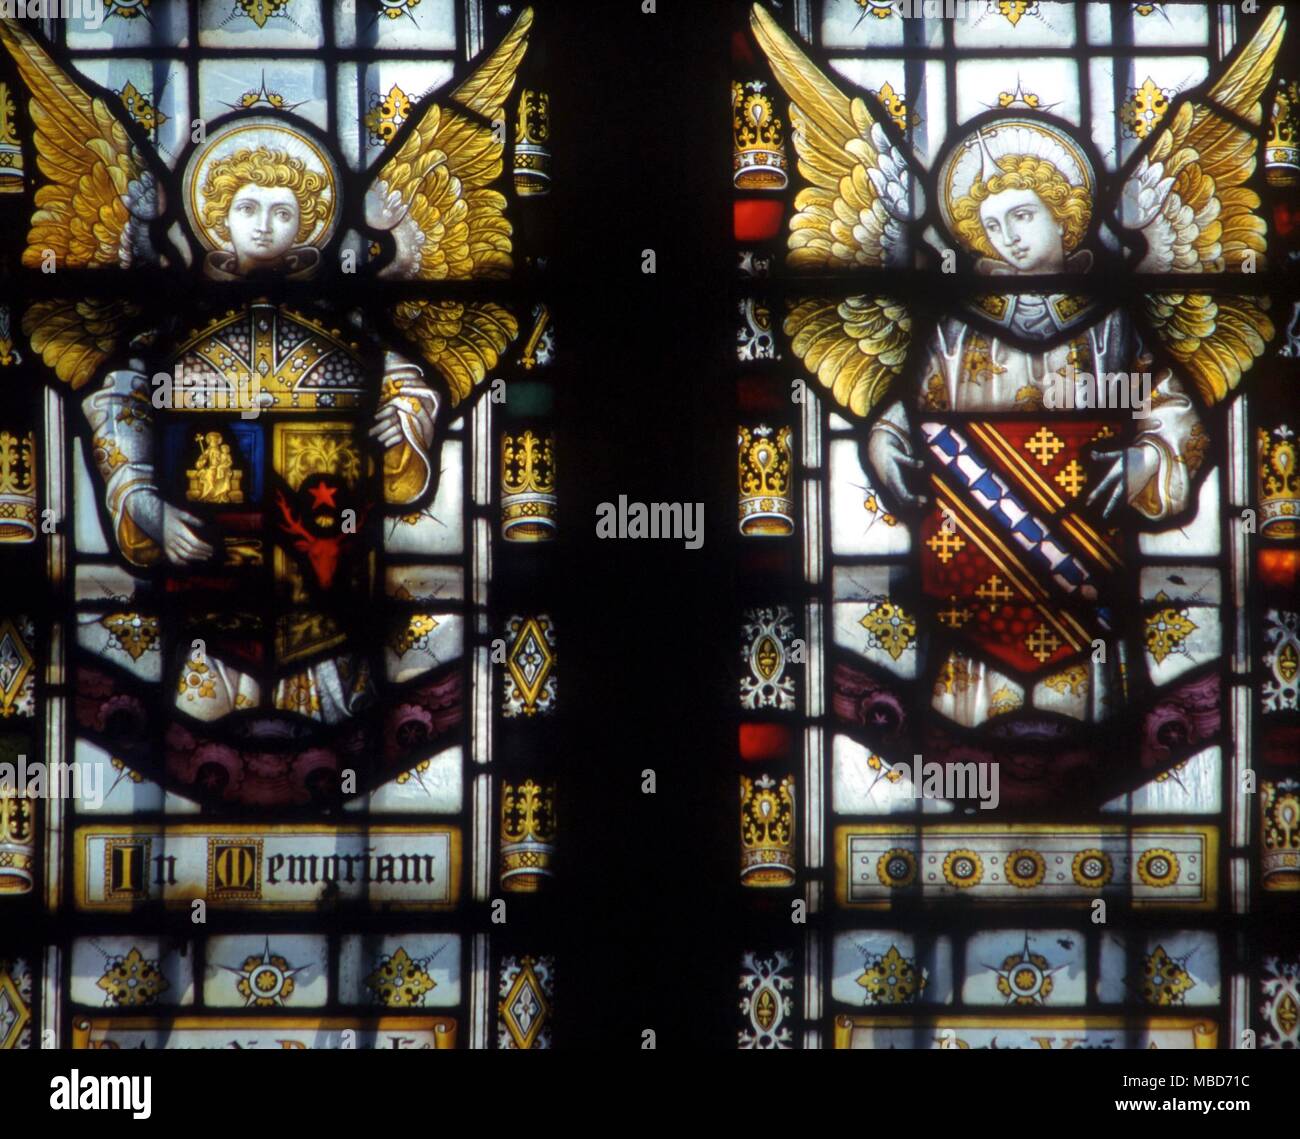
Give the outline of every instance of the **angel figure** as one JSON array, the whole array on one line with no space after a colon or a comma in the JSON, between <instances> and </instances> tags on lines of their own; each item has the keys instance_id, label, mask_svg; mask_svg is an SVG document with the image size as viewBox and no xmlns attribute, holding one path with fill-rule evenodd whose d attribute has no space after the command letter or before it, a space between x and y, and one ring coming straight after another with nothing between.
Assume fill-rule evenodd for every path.
<instances>
[{"instance_id":1,"label":"angel figure","mask_svg":"<svg viewBox=\"0 0 1300 1139\"><path fill-rule=\"evenodd\" d=\"M453 408L463 409L519 330L512 312L490 301L401 298L374 314L344 310L328 300L342 217L364 215L380 278L428 282L508 277L514 269L506 197L491 186L502 175L504 142L490 125L504 115L528 41L533 12L525 8L503 41L449 95L427 98L369 171L363 209L352 208L333 148L310 124L287 113L234 113L212 122L183 158L175 182L109 95L74 75L17 21L0 21L0 37L27 88L40 174L23 264L37 268L52 249L59 272L190 265L203 284L189 310L170 314L88 288L89 296L32 301L22 328L57 380L80 398L84 448L101 482L105 527L144 608L167 596L187 597L188 623L164 627L164 683L172 710L161 741L168 780L193 795L251 803L305 802L334 790L338 772L399 751L390 706L375 702L377 670L391 667L382 636L364 628L365 601L375 584L366 526L385 514L406 516L429 507L437 491L442 428ZM124 709L144 708L128 679L88 662L79 673L77 711L80 729L131 760L151 755L143 732L112 735ZM403 704L430 736L459 717L459 671L403 692Z\"/></svg>"},{"instance_id":2,"label":"angel figure","mask_svg":"<svg viewBox=\"0 0 1300 1139\"><path fill-rule=\"evenodd\" d=\"M1251 181L1259 157L1261 109L1285 26L1282 8L1273 9L1252 39L1206 88L1177 102L1118 184L1118 217L1100 217L1105 172L1072 126L1044 113L993 111L958 129L924 187L893 126L860 99L844 95L757 3L751 26L790 102L790 122L804 180L790 224L788 263L795 270L838 272L916 266L920 235L932 224L975 273L991 280L914 338L920 315L904 301L874 294L793 301L783 324L797 355L840 411L857 421L865 471L898 514L911 520L920 573L915 593L882 599L916 623L927 668L926 709L911 726L888 682L852 666L838 668L836 705L851 722L889 724L872 742L916 745L926 757L1002 763L1003 801L1016 806L1103 792L1136 751L1143 765L1169 764L1175 752L1213 739L1220 725L1217 675L1166 688L1137 681L1134 613L1142 620L1134 568L1140 537L1186 523L1197 507L1215 408L1235 391L1273 334L1265 297L1176 286L1175 275L1249 273L1264 266L1265 226ZM1089 287L1088 274L1107 261L1121 269L1120 255L1097 236L1103 224L1132 250L1126 271L1155 276L1136 314ZM1094 729L1102 724L1136 743L1128 754Z\"/></svg>"}]
</instances>

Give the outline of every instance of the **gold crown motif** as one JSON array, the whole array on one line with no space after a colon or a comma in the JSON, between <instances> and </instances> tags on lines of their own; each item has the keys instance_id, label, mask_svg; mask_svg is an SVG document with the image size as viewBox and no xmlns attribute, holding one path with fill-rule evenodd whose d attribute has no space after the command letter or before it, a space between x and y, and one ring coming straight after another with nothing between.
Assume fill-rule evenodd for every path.
<instances>
[{"instance_id":1,"label":"gold crown motif","mask_svg":"<svg viewBox=\"0 0 1300 1139\"><path fill-rule=\"evenodd\" d=\"M1265 147L1265 164L1266 178L1270 185L1287 186L1300 182L1300 144L1297 140L1297 133L1300 128L1300 84L1279 79L1270 117L1270 132Z\"/></svg>"},{"instance_id":2,"label":"gold crown motif","mask_svg":"<svg viewBox=\"0 0 1300 1139\"><path fill-rule=\"evenodd\" d=\"M8 431L0 431L0 542L13 543L26 543L36 539L37 505L35 475L35 447L34 434L30 432L18 435Z\"/></svg>"},{"instance_id":3,"label":"gold crown motif","mask_svg":"<svg viewBox=\"0 0 1300 1139\"><path fill-rule=\"evenodd\" d=\"M733 81L731 92L733 119L733 162L735 187L743 189L778 190L786 188L788 181L783 122L776 116L772 100L765 92L766 84L759 79L745 82Z\"/></svg>"},{"instance_id":4,"label":"gold crown motif","mask_svg":"<svg viewBox=\"0 0 1300 1139\"><path fill-rule=\"evenodd\" d=\"M521 94L517 120L513 175L516 192L525 196L539 196L549 193L551 182L551 165L549 103L549 94L545 91L525 88Z\"/></svg>"},{"instance_id":5,"label":"gold crown motif","mask_svg":"<svg viewBox=\"0 0 1300 1139\"><path fill-rule=\"evenodd\" d=\"M791 428L787 427L776 428L760 425L752 428L740 427L738 440L739 524L741 533L747 536L762 535L776 536L792 534L794 529L792 486Z\"/></svg>"},{"instance_id":6,"label":"gold crown motif","mask_svg":"<svg viewBox=\"0 0 1300 1139\"><path fill-rule=\"evenodd\" d=\"M555 535L557 506L554 454L555 439L553 435L537 436L529 429L517 435L503 432L501 443L501 498L503 539L514 541L540 541L552 539Z\"/></svg>"},{"instance_id":7,"label":"gold crown motif","mask_svg":"<svg viewBox=\"0 0 1300 1139\"><path fill-rule=\"evenodd\" d=\"M556 824L556 788L554 783L540 784L530 779L517 785L503 780L501 787L501 889L513 892L536 892L541 888L543 881L553 875L552 862L555 850Z\"/></svg>"},{"instance_id":8,"label":"gold crown motif","mask_svg":"<svg viewBox=\"0 0 1300 1139\"><path fill-rule=\"evenodd\" d=\"M33 882L34 828L33 821L32 800L17 795L14 788L0 788L0 895L30 892Z\"/></svg>"},{"instance_id":9,"label":"gold crown motif","mask_svg":"<svg viewBox=\"0 0 1300 1139\"><path fill-rule=\"evenodd\" d=\"M794 782L792 776L786 776L778 783L768 774L755 779L740 777L741 884L756 887L784 886L793 883L795 875L794 848Z\"/></svg>"},{"instance_id":10,"label":"gold crown motif","mask_svg":"<svg viewBox=\"0 0 1300 1139\"><path fill-rule=\"evenodd\" d=\"M1270 431L1260 428L1258 435L1258 489L1260 504L1260 533L1279 540L1294 538L1300 531L1300 483L1296 468L1297 454L1295 433L1284 424L1279 424Z\"/></svg>"},{"instance_id":11,"label":"gold crown motif","mask_svg":"<svg viewBox=\"0 0 1300 1139\"><path fill-rule=\"evenodd\" d=\"M24 166L21 146L16 127L14 98L8 84L0 82L0 193L22 193L24 186Z\"/></svg>"},{"instance_id":12,"label":"gold crown motif","mask_svg":"<svg viewBox=\"0 0 1300 1139\"><path fill-rule=\"evenodd\" d=\"M1277 782L1264 781L1261 788L1262 888L1269 891L1300 891L1300 781L1288 779Z\"/></svg>"}]
</instances>

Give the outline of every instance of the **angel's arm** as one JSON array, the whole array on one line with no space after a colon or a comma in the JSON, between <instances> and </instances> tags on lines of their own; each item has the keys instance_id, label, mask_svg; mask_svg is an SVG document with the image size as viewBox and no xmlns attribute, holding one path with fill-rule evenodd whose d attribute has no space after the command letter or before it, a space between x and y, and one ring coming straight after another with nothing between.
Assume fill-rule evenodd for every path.
<instances>
[{"instance_id":1,"label":"angel's arm","mask_svg":"<svg viewBox=\"0 0 1300 1139\"><path fill-rule=\"evenodd\" d=\"M915 400L920 409L946 409L949 405L948 393L954 388L954 370L961 353L950 350L945 333L960 334L942 326L936 329L922 360L922 389L919 393L887 403L869 429L865 442L866 457L877 484L899 507L923 507L929 502L928 496L909 489L925 466L913 443L912 422L907 403Z\"/></svg>"},{"instance_id":2,"label":"angel's arm","mask_svg":"<svg viewBox=\"0 0 1300 1139\"><path fill-rule=\"evenodd\" d=\"M1088 504L1101 507L1103 517L1111 518L1124 502L1148 520L1159 522L1182 513L1191 504L1208 437L1196 406L1182 381L1167 366L1152 372L1152 359L1139 343L1136 347L1135 370L1129 375L1137 380L1138 389L1131 389L1130 403L1139 428L1126 448L1098 448L1092 453L1097 460L1109 464L1088 495Z\"/></svg>"},{"instance_id":3,"label":"angel's arm","mask_svg":"<svg viewBox=\"0 0 1300 1139\"><path fill-rule=\"evenodd\" d=\"M92 459L103 481L106 506L113 525L114 539L126 560L137 566L150 566L164 558L178 564L204 560L212 555L212 548L193 531L202 520L164 501L156 483L153 428L154 414L150 385L143 361L135 359L128 368L108 372L101 387L85 397L81 406L92 430Z\"/></svg>"},{"instance_id":4,"label":"angel's arm","mask_svg":"<svg viewBox=\"0 0 1300 1139\"><path fill-rule=\"evenodd\" d=\"M390 351L385 354L385 368L378 409L370 433L384 449L383 470L385 498L390 505L406 505L421 499L435 479L432 456L435 437L435 422L439 404L438 394L425 380L423 370L405 357Z\"/></svg>"},{"instance_id":5,"label":"angel's arm","mask_svg":"<svg viewBox=\"0 0 1300 1139\"><path fill-rule=\"evenodd\" d=\"M1180 513L1191 504L1195 476L1201 464L1206 436L1195 404L1172 371L1166 368L1155 373L1152 380L1149 416L1139 421L1141 426L1126 457L1126 497L1132 508L1155 522ZM1146 375L1151 363L1139 360L1139 375Z\"/></svg>"},{"instance_id":6,"label":"angel's arm","mask_svg":"<svg viewBox=\"0 0 1300 1139\"><path fill-rule=\"evenodd\" d=\"M872 477L897 508L924 506L928 500L926 496L912 491L908 484L908 476L924 469L924 462L914 454L907 411L903 400L898 400L886 406L868 431L865 448Z\"/></svg>"}]
</instances>

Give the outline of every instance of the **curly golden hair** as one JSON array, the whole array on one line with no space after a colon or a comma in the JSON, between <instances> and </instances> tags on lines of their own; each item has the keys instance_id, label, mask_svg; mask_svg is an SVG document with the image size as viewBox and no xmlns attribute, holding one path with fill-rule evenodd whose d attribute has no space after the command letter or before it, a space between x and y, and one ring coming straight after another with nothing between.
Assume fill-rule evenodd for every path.
<instances>
[{"instance_id":1,"label":"curly golden hair","mask_svg":"<svg viewBox=\"0 0 1300 1139\"><path fill-rule=\"evenodd\" d=\"M980 213L980 204L991 196L1012 189L1032 190L1044 202L1063 229L1063 247L1068 252L1074 251L1086 234L1091 218L1091 203L1087 189L1081 186L1072 186L1062 173L1049 161L1025 155L1004 155L996 161L1002 172L986 180L977 179L951 210L955 234L966 245L987 257L999 257L985 233Z\"/></svg>"},{"instance_id":2,"label":"curly golden hair","mask_svg":"<svg viewBox=\"0 0 1300 1139\"><path fill-rule=\"evenodd\" d=\"M213 162L207 173L202 190L203 196L202 220L208 228L226 240L230 237L227 219L232 202L239 190L250 184L265 188L287 188L293 192L300 211L300 224L296 240L302 243L313 230L329 205L325 192L329 183L324 175L308 168L303 160L280 150L243 148Z\"/></svg>"}]
</instances>

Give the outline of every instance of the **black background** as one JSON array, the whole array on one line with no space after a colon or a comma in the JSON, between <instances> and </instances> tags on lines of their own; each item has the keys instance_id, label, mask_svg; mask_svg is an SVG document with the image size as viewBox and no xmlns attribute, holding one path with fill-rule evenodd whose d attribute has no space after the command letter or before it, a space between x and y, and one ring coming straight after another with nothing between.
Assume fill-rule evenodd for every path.
<instances>
[{"instance_id":1,"label":"black background","mask_svg":"<svg viewBox=\"0 0 1300 1139\"><path fill-rule=\"evenodd\" d=\"M666 0L644 14L639 0L615 3L547 5L538 15L549 22L556 172L554 191L558 409L562 526L559 557L568 753L557 766L564 780L566 809L556 915L563 946L557 968L556 1046L641 1047L643 1030L654 1030L657 1048L734 1047L738 914L736 796L729 711L735 542L734 396L727 356L735 256L730 244L729 4ZM693 551L674 541L598 540L595 508L623 494L638 501L704 502L704 545ZM657 794L642 794L642 771L656 773ZM656 251L657 273L641 272L645 249Z\"/></svg>"}]
</instances>

